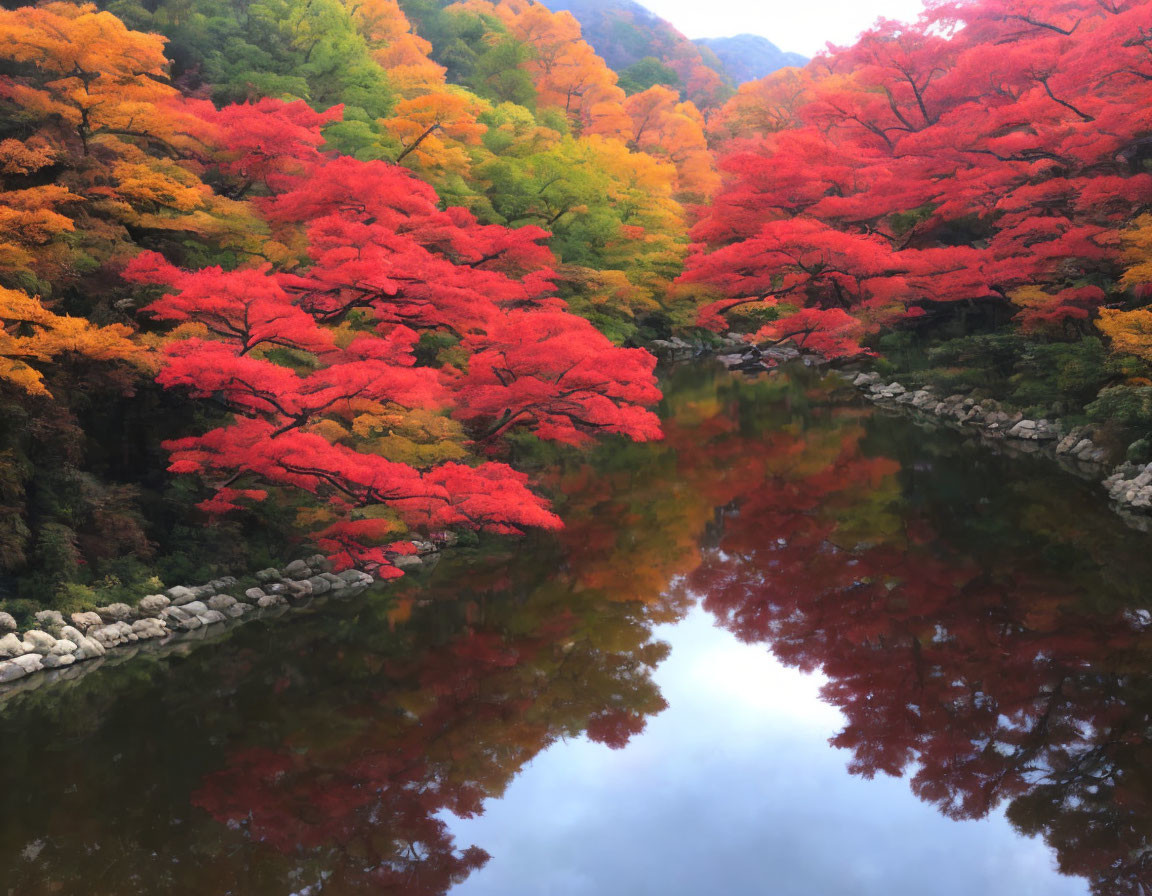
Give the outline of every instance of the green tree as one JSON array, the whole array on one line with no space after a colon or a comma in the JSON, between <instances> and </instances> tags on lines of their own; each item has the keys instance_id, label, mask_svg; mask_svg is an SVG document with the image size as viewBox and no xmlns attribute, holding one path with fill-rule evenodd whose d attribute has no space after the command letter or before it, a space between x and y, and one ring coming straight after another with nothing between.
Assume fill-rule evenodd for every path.
<instances>
[{"instance_id":1,"label":"green tree","mask_svg":"<svg viewBox=\"0 0 1152 896\"><path fill-rule=\"evenodd\" d=\"M618 83L628 95L642 92L656 85L666 86L677 90L681 89L681 80L676 71L656 58L649 56L640 60L622 71Z\"/></svg>"}]
</instances>

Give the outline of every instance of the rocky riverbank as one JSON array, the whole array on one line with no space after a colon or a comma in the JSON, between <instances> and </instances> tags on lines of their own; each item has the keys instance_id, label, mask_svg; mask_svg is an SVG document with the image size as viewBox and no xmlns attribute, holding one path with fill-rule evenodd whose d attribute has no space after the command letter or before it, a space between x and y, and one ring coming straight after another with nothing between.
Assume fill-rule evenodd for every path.
<instances>
[{"instance_id":1,"label":"rocky riverbank","mask_svg":"<svg viewBox=\"0 0 1152 896\"><path fill-rule=\"evenodd\" d=\"M749 345L744 336L740 334L726 334L707 338L695 336L690 339L674 336L667 339L658 339L652 340L643 346L662 362L669 363L685 361L707 356L736 352L743 352L749 350Z\"/></svg>"},{"instance_id":2,"label":"rocky riverbank","mask_svg":"<svg viewBox=\"0 0 1152 896\"><path fill-rule=\"evenodd\" d=\"M752 373L770 371L785 363L798 362L810 367L826 366L829 362L821 356L808 352L803 352L789 344L785 344L761 348L743 341L739 351L719 354L717 359L730 370Z\"/></svg>"},{"instance_id":3,"label":"rocky riverbank","mask_svg":"<svg viewBox=\"0 0 1152 896\"><path fill-rule=\"evenodd\" d=\"M961 394L942 396L930 387L910 390L897 381L887 382L874 371L841 371L867 398L881 406L910 411L935 422L972 432L1000 451L1011 454L1047 456L1068 471L1084 479L1102 481L1114 508L1132 526L1152 533L1152 464L1119 463L1114 452L1094 441L1092 427L1069 426L1059 419L1029 419L1024 413L991 399ZM773 370L785 363L800 363L813 368L830 364L824 357L800 350L787 343L763 348L752 344L742 334L729 334L713 345L677 339L657 342L649 348L666 361L685 360L710 354L729 369L753 374Z\"/></svg>"},{"instance_id":4,"label":"rocky riverbank","mask_svg":"<svg viewBox=\"0 0 1152 896\"><path fill-rule=\"evenodd\" d=\"M115 603L88 611L71 613L67 618L56 609L35 613L32 627L20 627L12 615L0 609L0 702L25 691L84 676L104 664L123 662L143 652L157 653L206 638L250 619L273 617L312 606L319 600L333 599L346 600L361 594L375 581L371 575L355 569L334 573L325 557L316 555L289 563L281 569L269 568L255 572L250 588L233 576L225 576L201 585L172 587L161 593L145 595L134 604ZM431 563L451 539L447 536L438 542L413 541L416 553L397 557L397 565L407 569Z\"/></svg>"},{"instance_id":5,"label":"rocky riverbank","mask_svg":"<svg viewBox=\"0 0 1152 896\"><path fill-rule=\"evenodd\" d=\"M1152 464L1140 465L1129 463L1116 464L1117 458L1106 448L1093 441L1091 427L1069 427L1059 419L1029 419L1021 412L993 400L958 394L942 397L929 387L910 391L897 381L887 382L876 372L847 373L851 383L877 405L903 409L974 432L984 440L1010 453L1047 456L1069 471L1085 479L1102 480L1115 509L1131 524L1145 531L1152 531Z\"/></svg>"},{"instance_id":6,"label":"rocky riverbank","mask_svg":"<svg viewBox=\"0 0 1152 896\"><path fill-rule=\"evenodd\" d=\"M804 352L787 343L763 347L754 344L746 334L728 333L719 335L710 334L708 338L698 337L687 339L680 337L653 340L644 346L663 363L675 363L707 357L715 357L730 370L753 373L774 369L784 363L799 361L807 366L822 366L830 363L824 358L810 352Z\"/></svg>"}]
</instances>

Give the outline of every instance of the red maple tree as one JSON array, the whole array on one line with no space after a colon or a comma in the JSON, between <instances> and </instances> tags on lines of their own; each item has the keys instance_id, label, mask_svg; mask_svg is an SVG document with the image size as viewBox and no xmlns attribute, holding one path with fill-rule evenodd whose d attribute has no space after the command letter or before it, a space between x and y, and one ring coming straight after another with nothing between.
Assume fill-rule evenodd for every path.
<instances>
[{"instance_id":1,"label":"red maple tree","mask_svg":"<svg viewBox=\"0 0 1152 896\"><path fill-rule=\"evenodd\" d=\"M659 423L648 407L660 398L647 352L617 348L551 294L551 253L543 244L544 230L481 225L463 208L440 209L435 191L396 165L321 154L319 128L338 112L313 113L299 103L264 102L205 113L223 136L218 165L242 193L257 187L255 200L290 260L253 268L181 270L154 253L140 254L125 270L127 279L166 288L147 310L155 317L180 324L164 350L159 382L208 401L230 418L209 432L168 442L174 472L198 474L215 492L201 506L219 513L266 499L271 488L301 490L322 499L327 508L314 538L344 565L370 564L386 575L399 575L387 556L410 549L399 534L457 526L507 533L560 525L524 475L499 462L467 463L467 434L458 433L453 454L443 445L450 416L464 422L485 446L514 427L529 429L539 437L577 444L607 432L642 440L660 437ZM418 461L389 449L383 439L414 427L430 431ZM420 355L423 337L439 339L441 352L431 359Z\"/></svg>"},{"instance_id":2,"label":"red maple tree","mask_svg":"<svg viewBox=\"0 0 1152 896\"><path fill-rule=\"evenodd\" d=\"M933 2L917 23L881 21L850 48L834 48L814 60L801 79L787 74L771 76L760 91L744 91L721 121L729 133L722 164L729 180L694 233L697 246L685 280L706 285L719 295L703 310L702 323L715 327L735 308L788 296L812 309L843 308L870 329L942 314L957 303L986 302L1013 308L1024 329L1082 330L1114 289L1123 268L1121 229L1152 201L1152 178L1145 166L1152 154L1146 110L1152 103L1152 6L1135 0L1096 3L1083 0ZM787 95L788 115L753 114L750 105L775 103Z\"/></svg>"}]
</instances>

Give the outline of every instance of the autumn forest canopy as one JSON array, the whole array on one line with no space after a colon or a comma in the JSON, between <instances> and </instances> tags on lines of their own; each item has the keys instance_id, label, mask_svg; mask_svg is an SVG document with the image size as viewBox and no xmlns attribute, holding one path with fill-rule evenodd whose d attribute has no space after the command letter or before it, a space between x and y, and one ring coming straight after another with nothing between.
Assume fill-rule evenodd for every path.
<instances>
[{"instance_id":1,"label":"autumn forest canopy","mask_svg":"<svg viewBox=\"0 0 1152 896\"><path fill-rule=\"evenodd\" d=\"M526 0L249 0L114 0L108 3L7 4L0 19L0 593L38 606L87 606L156 575L167 580L276 556L287 540L388 578L413 536L555 528L561 524L537 472L550 455L601 440L661 439L652 339L733 332L761 345L787 342L835 361L865 359L929 384L974 388L1038 413L1090 419L1127 442L1152 444L1152 4L1130 0L931 0L917 23L881 21L855 44L735 87L688 42L655 38L619 73L585 39L575 17Z\"/></svg>"}]
</instances>

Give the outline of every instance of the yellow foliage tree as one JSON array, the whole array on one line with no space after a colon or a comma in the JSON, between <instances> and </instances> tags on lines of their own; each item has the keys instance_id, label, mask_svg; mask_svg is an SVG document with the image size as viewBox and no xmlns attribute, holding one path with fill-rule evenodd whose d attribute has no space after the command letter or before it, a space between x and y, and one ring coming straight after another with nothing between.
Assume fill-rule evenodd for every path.
<instances>
[{"instance_id":1,"label":"yellow foliage tree","mask_svg":"<svg viewBox=\"0 0 1152 896\"><path fill-rule=\"evenodd\" d=\"M0 193L0 272L29 270L34 266L44 268L59 262L59 253L50 246L59 237L74 230L73 219L64 213L69 205L84 199L60 185L45 185L24 189L8 190Z\"/></svg>"},{"instance_id":2,"label":"yellow foliage tree","mask_svg":"<svg viewBox=\"0 0 1152 896\"><path fill-rule=\"evenodd\" d=\"M1147 361L1152 361L1152 310L1142 309L1127 311L1106 308L1101 310L1096 324L1109 339L1114 351L1137 356Z\"/></svg>"},{"instance_id":3,"label":"yellow foliage tree","mask_svg":"<svg viewBox=\"0 0 1152 896\"><path fill-rule=\"evenodd\" d=\"M1122 279L1123 286L1145 291L1152 282L1152 214L1146 214L1137 218L1130 229L1124 234L1125 256L1130 263Z\"/></svg>"},{"instance_id":4,"label":"yellow foliage tree","mask_svg":"<svg viewBox=\"0 0 1152 896\"><path fill-rule=\"evenodd\" d=\"M809 68L783 68L759 80L743 83L720 111L709 117L710 134L718 141L760 136L794 128L799 125L799 109L807 100L818 76Z\"/></svg>"},{"instance_id":5,"label":"yellow foliage tree","mask_svg":"<svg viewBox=\"0 0 1152 896\"><path fill-rule=\"evenodd\" d=\"M32 395L49 395L43 380L43 366L62 355L73 353L97 361L124 361L136 364L144 363L147 353L130 339L131 331L124 325L97 326L85 319L56 315L45 308L38 299L20 291L0 287L0 380Z\"/></svg>"},{"instance_id":6,"label":"yellow foliage tree","mask_svg":"<svg viewBox=\"0 0 1152 896\"><path fill-rule=\"evenodd\" d=\"M1152 309L1142 308L1127 311L1118 309L1102 308L1095 324L1108 337L1114 351L1133 355L1152 362ZM1148 295L1152 286L1152 215L1146 214L1137 218L1124 234L1125 257L1130 263L1121 280L1122 285L1126 286L1138 295Z\"/></svg>"}]
</instances>

